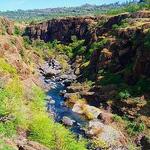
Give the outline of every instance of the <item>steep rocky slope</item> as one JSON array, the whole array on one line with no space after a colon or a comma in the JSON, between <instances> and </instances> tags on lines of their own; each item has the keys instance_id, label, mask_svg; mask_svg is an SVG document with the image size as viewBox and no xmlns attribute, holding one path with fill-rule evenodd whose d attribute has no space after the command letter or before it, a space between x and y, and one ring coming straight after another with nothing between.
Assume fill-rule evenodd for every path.
<instances>
[{"instance_id":1,"label":"steep rocky slope","mask_svg":"<svg viewBox=\"0 0 150 150\"><path fill-rule=\"evenodd\" d=\"M115 59L119 61L117 64L123 66L129 63L131 56L133 59L134 55L137 59L140 59L140 61L136 60L136 63L134 68L135 74L140 74L138 73L149 75L149 62L148 58L143 59L145 62L142 61L143 55L147 56L147 52L143 51L144 45L143 41L147 33L146 33L150 26L150 22L149 18L150 16L150 12L143 11L131 14L122 14L117 16L111 17L102 16L96 18L92 17L76 18L71 18L56 20L50 20L50 21L31 26L26 28L26 34L32 39L40 39L46 42L56 40L60 41L64 43L68 43L71 42L71 37L76 35L78 39L85 39L85 42L88 44L101 40L101 38L105 38L110 41L107 47L112 55L111 59ZM93 67L92 64L93 63L98 65L98 59L101 53L99 50L94 52L93 56L94 62L91 57L91 65L93 69L99 67ZM138 43L134 43L137 45L133 45L133 38L138 39ZM128 26L122 28L121 25L126 24L128 23ZM116 25L118 25L118 29L114 29ZM105 63L104 59L101 63ZM141 66L147 62L148 64ZM116 64L115 66L120 67ZM95 54L99 52L99 54ZM107 58L105 58L107 62Z\"/></svg>"},{"instance_id":2,"label":"steep rocky slope","mask_svg":"<svg viewBox=\"0 0 150 150\"><path fill-rule=\"evenodd\" d=\"M0 138L0 149L3 150L9 149L10 150L39 150L58 149L58 146L61 150L63 146L67 150L74 146L77 149L86 149L84 143L81 142L81 145L78 145L79 141L77 141L71 133L64 127L59 124L55 123L52 117L50 117L45 108L46 99L44 90L47 90L47 88L44 83L45 83L40 73L39 68L46 60L54 55L54 53L48 53L49 47L43 43L42 47L38 48L38 46L33 46L29 40L22 37L23 26L15 22L9 20L5 18L0 18Z\"/></svg>"},{"instance_id":3,"label":"steep rocky slope","mask_svg":"<svg viewBox=\"0 0 150 150\"><path fill-rule=\"evenodd\" d=\"M71 36L75 35L76 36L80 39L86 39L87 41L88 42L97 40L93 37L94 31L89 30L93 25L97 24L97 21L102 19L105 17L96 17L98 18L92 17L73 17L75 18L69 17L71 18L61 19L55 19L35 25L31 26L26 28L26 32L25 34L29 36L32 39L40 39L45 41L46 42L54 40L56 40L56 39L64 43L68 43L71 42Z\"/></svg>"},{"instance_id":4,"label":"steep rocky slope","mask_svg":"<svg viewBox=\"0 0 150 150\"><path fill-rule=\"evenodd\" d=\"M115 66L119 68L127 65L132 58L135 57L134 73L139 75L142 74L149 76L150 72L149 71L149 62L148 53L145 49L144 44L144 40L147 36L147 32L150 26L150 21L149 19L150 15L149 11L142 11L137 13L129 14L127 13L112 17L101 16L96 18L92 17L76 18L71 18L56 20L50 20L50 21L31 26L26 28L26 32L25 35L28 35L32 39L40 39L46 42L56 40L66 43L71 42L71 37L76 35L78 39L85 39L86 44L90 44L94 42L99 41L103 38L108 39L108 45L106 45L107 50L101 52L108 54L110 50L110 58L104 58L104 60L100 62L97 62L101 54L102 53L98 50L93 53L93 57L94 61L93 62L91 56L91 64L92 68L94 68L98 70L98 66L95 66L95 64L100 65L100 63L104 63L108 59L112 59L113 62L114 58L120 62L116 62ZM119 28L114 28L117 26ZM144 56L144 60L142 59ZM94 63L93 65L92 67L92 63ZM118 68L113 68L116 69Z\"/></svg>"},{"instance_id":5,"label":"steep rocky slope","mask_svg":"<svg viewBox=\"0 0 150 150\"><path fill-rule=\"evenodd\" d=\"M68 57L63 56L66 50L70 51L72 47L75 51L71 51L71 56L72 67L77 75L79 83L66 83L69 85L64 93L66 100L66 105L72 108L72 111L84 116L89 122L88 127L84 129L87 136L95 142L92 144L95 148L110 149L132 149L133 145L138 148L140 145L142 150L149 150L150 122L150 68L150 11L142 11L134 13L126 13L114 16L84 17L77 17L62 19L55 19L35 25L27 27L24 34L30 38L32 42L26 37L21 37L24 27L15 23L5 18L0 18L0 135L2 138L0 142L9 146L13 149L23 149L27 150L34 149L55 149L61 146L65 146L67 150L71 147L83 150L85 145L77 142L70 133L64 127L49 120L48 116L44 109L45 103L43 103L44 97L41 90L34 89L34 87L45 88L40 79L38 69L44 61L50 58L54 58L58 60L64 70L68 67ZM46 68L46 73L48 70L48 77L50 78L52 72ZM46 144L47 148L38 143ZM8 138L9 134L16 135ZM57 43L55 40L59 41L64 44ZM53 44L48 42L54 40ZM76 41L72 40L76 37ZM32 140L40 142L32 142ZM55 135L50 134L49 131Z\"/></svg>"},{"instance_id":6,"label":"steep rocky slope","mask_svg":"<svg viewBox=\"0 0 150 150\"><path fill-rule=\"evenodd\" d=\"M40 39L46 42L56 40L56 39L66 44L73 41L71 37L75 35L78 39L84 39L85 41L86 51L73 59L73 67L75 67L75 73L78 74L81 85L77 84L72 84L69 88L68 86L67 104L72 107L75 112L84 114L90 120L93 127L89 126L91 133L100 137L102 136L103 131L101 132L102 127L100 127L99 121L112 126L117 127L124 133L127 141L136 141L137 146L141 144L143 150L149 149L149 144L148 140L150 133L149 129L150 123L149 121L150 117L150 107L149 103L150 95L150 41L150 11L140 11L135 13L126 13L114 16L101 16L96 18L92 17L66 18L67 19L52 20L27 27L25 35L29 36L31 40ZM88 83L87 80L93 80L92 84ZM147 143L143 146L143 139ZM90 87L85 86L87 83ZM90 107L89 104L94 106ZM103 112L99 115L100 111Z\"/></svg>"}]
</instances>

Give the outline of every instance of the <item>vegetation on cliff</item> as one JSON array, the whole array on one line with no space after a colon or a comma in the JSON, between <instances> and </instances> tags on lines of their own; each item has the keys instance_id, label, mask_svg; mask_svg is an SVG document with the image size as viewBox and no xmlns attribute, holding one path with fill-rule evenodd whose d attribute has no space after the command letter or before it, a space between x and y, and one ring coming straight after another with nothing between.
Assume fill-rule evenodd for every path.
<instances>
[{"instance_id":1,"label":"vegetation on cliff","mask_svg":"<svg viewBox=\"0 0 150 150\"><path fill-rule=\"evenodd\" d=\"M3 31L1 36L0 47L0 54L1 52L0 61L0 118L0 136L2 137L2 141L0 141L0 149L16 149L17 144L20 146L16 141L26 139L30 141L36 141L44 145L50 149L71 150L75 149L80 150L85 150L85 141L77 141L72 133L67 129L60 124L54 123L53 119L49 117L45 107L45 95L44 91L40 88L42 84L38 83L37 73L34 71L37 69L37 65L44 61L45 57L53 56L54 52L53 47L54 43L50 45L39 41L32 43L26 38L24 40L20 35L21 31L19 26L14 26L10 21L12 32L7 32L10 26L5 25L5 20L0 20L3 24L1 25L2 29L7 26L7 30ZM9 143L7 139L12 140Z\"/></svg>"},{"instance_id":2,"label":"vegetation on cliff","mask_svg":"<svg viewBox=\"0 0 150 150\"><path fill-rule=\"evenodd\" d=\"M86 4L82 6L78 7L60 8L52 8L54 9L48 8L44 9L26 10L21 10L19 9L15 11L10 11L0 12L0 16L4 16L9 18L10 19L33 24L37 22L46 20L50 19L67 17L80 16L87 16L87 14L89 14L95 16L102 14L114 15L126 12L135 12L142 9L149 9L150 7L149 1L143 1L145 0L138 2L133 1L121 3L118 2L109 4L99 5L94 5Z\"/></svg>"},{"instance_id":3,"label":"vegetation on cliff","mask_svg":"<svg viewBox=\"0 0 150 150\"><path fill-rule=\"evenodd\" d=\"M118 11L114 16L101 18L102 21L96 18L86 18L84 21L83 18L74 19L70 18L71 21L67 24L66 18L55 22L56 27L61 21L64 26L60 29L63 31L56 30L58 34L54 33L51 39L55 38L55 44L54 49L66 54L70 57L75 68L75 72L79 75L79 81L84 84L93 81L88 91L86 87L82 92L77 93L73 93L74 95L70 96L69 102L74 103L74 108L81 105L82 110L85 115L90 121L93 117L86 107L85 98L91 105L91 103L100 109L107 109L115 114L113 118L113 125L119 126L119 129L126 135L129 147L129 149L138 149L139 147L135 145L134 141L138 139L138 134L145 135L146 138L150 135L149 126L150 125L149 118L149 110L150 106L149 103L150 81L149 77L150 73L149 71L150 63L149 43L150 39L149 35L150 19L149 21L150 14L149 10L135 11L142 8L135 6L128 8L130 13L126 13L115 15L120 12ZM37 37L48 42L44 37L39 35L37 36L35 31L41 32L42 30L47 36L47 30L45 33L45 26L41 24L36 24L36 29L33 25L28 28L29 37L33 40ZM83 31L85 32L72 31L71 29L73 22L81 22L78 27L79 31ZM96 141L94 146L100 144L102 148L105 145L102 140L101 142ZM49 30L54 27L49 20ZM80 86L72 84L75 88L80 88ZM123 8L121 12L126 12ZM61 41L56 43L56 39ZM103 121L104 118L98 118ZM85 26L81 26L82 22ZM72 34L68 33L71 30Z\"/></svg>"},{"instance_id":4,"label":"vegetation on cliff","mask_svg":"<svg viewBox=\"0 0 150 150\"><path fill-rule=\"evenodd\" d=\"M144 135L146 138L150 136L150 124L149 120L150 114L150 50L150 20L149 1L141 1L141 3L132 3L124 5L115 4L119 7L117 9L105 10L109 16L95 17L76 17L64 19L53 20L34 25L28 26L23 33L25 26L11 22L7 19L1 17L0 26L0 82L0 135L2 139L0 143L3 149L10 149L15 147L5 140L8 138L17 145L16 141L20 138L38 142L43 145L52 150L82 150L86 149L86 142L82 139L77 141L75 136L67 129L63 126L54 122L45 109L45 95L38 80L37 67L41 63L49 58L54 58L60 62L64 71L67 69L69 60L71 60L72 66L78 76L78 80L81 84L76 83L70 84L77 89L72 89L73 95L71 95L69 101L78 107L81 106L82 109L80 110L89 121L94 119L95 112L104 110L104 116L99 115L95 117L107 126L109 124L114 127L118 127L126 138L122 143L129 149L138 149L139 145L143 146L141 141L136 142L139 138L138 134ZM109 144L103 140L95 139L104 130L95 128L94 131L94 139L91 145L93 149L96 148L109 149ZM89 112L91 107L94 112ZM64 15L66 10L62 10ZM26 12L18 11L23 14ZM9 15L10 11L5 14ZM89 107L90 104L94 106ZM98 10L98 6L95 6Z\"/></svg>"}]
</instances>

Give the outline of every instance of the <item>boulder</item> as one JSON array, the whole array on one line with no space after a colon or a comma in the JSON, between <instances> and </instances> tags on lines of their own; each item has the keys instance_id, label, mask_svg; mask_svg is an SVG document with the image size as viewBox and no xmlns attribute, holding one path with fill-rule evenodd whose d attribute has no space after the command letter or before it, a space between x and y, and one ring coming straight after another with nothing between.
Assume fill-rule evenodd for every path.
<instances>
[{"instance_id":1,"label":"boulder","mask_svg":"<svg viewBox=\"0 0 150 150\"><path fill-rule=\"evenodd\" d=\"M61 73L61 70L57 70L50 68L48 68L45 73L44 75L48 80L48 78L52 78L52 77L57 75Z\"/></svg>"},{"instance_id":2,"label":"boulder","mask_svg":"<svg viewBox=\"0 0 150 150\"><path fill-rule=\"evenodd\" d=\"M63 124L67 126L72 126L75 121L66 116L64 116L62 120Z\"/></svg>"},{"instance_id":3,"label":"boulder","mask_svg":"<svg viewBox=\"0 0 150 150\"><path fill-rule=\"evenodd\" d=\"M109 124L113 122L113 114L111 113L105 112L101 112L98 117L98 119L99 119L105 124Z\"/></svg>"},{"instance_id":4,"label":"boulder","mask_svg":"<svg viewBox=\"0 0 150 150\"><path fill-rule=\"evenodd\" d=\"M84 106L79 103L77 103L75 104L74 105L72 109L72 111L82 115L84 114L83 108L82 107Z\"/></svg>"},{"instance_id":5,"label":"boulder","mask_svg":"<svg viewBox=\"0 0 150 150\"><path fill-rule=\"evenodd\" d=\"M78 94L76 93L66 93L65 92L64 97L66 100L70 100L72 96L76 96Z\"/></svg>"},{"instance_id":6,"label":"boulder","mask_svg":"<svg viewBox=\"0 0 150 150\"><path fill-rule=\"evenodd\" d=\"M99 115L101 112L101 110L93 106L87 105L86 105L82 108L84 108L84 115L89 119L96 119Z\"/></svg>"},{"instance_id":7,"label":"boulder","mask_svg":"<svg viewBox=\"0 0 150 150\"><path fill-rule=\"evenodd\" d=\"M54 100L50 100L49 103L50 104L55 104L55 101Z\"/></svg>"},{"instance_id":8,"label":"boulder","mask_svg":"<svg viewBox=\"0 0 150 150\"><path fill-rule=\"evenodd\" d=\"M70 86L68 87L67 88L67 92L70 93L74 93L79 92L83 90L83 87L81 86Z\"/></svg>"},{"instance_id":9,"label":"boulder","mask_svg":"<svg viewBox=\"0 0 150 150\"><path fill-rule=\"evenodd\" d=\"M89 124L87 132L86 132L88 136L90 136L92 138L96 136L97 138L97 139L105 141L107 144L112 145L117 145L118 147L122 145L125 145L126 141L124 135L118 130L109 125L106 125L101 122L97 119L95 119L91 121L90 120Z\"/></svg>"},{"instance_id":10,"label":"boulder","mask_svg":"<svg viewBox=\"0 0 150 150\"><path fill-rule=\"evenodd\" d=\"M61 90L60 93L61 96L64 96L65 95L67 91L65 90Z\"/></svg>"},{"instance_id":11,"label":"boulder","mask_svg":"<svg viewBox=\"0 0 150 150\"><path fill-rule=\"evenodd\" d=\"M60 64L57 60L53 59L50 59L48 62L49 66L54 69L57 70L61 70L62 68Z\"/></svg>"},{"instance_id":12,"label":"boulder","mask_svg":"<svg viewBox=\"0 0 150 150\"><path fill-rule=\"evenodd\" d=\"M51 100L53 98L51 96L47 95L45 99L46 100Z\"/></svg>"},{"instance_id":13,"label":"boulder","mask_svg":"<svg viewBox=\"0 0 150 150\"><path fill-rule=\"evenodd\" d=\"M40 73L42 73L47 79L52 78L52 77L57 75L61 73L61 67L59 65L55 65L55 63L52 65L53 64L49 64L49 62L44 63L42 66L39 67ZM56 61L57 62L56 60L52 60L55 62Z\"/></svg>"},{"instance_id":14,"label":"boulder","mask_svg":"<svg viewBox=\"0 0 150 150\"><path fill-rule=\"evenodd\" d=\"M93 106L90 106L90 105L79 102L75 103L75 105L73 107L72 111L73 111L79 114L85 115L87 118L91 120L92 119L96 119L98 117L101 112L101 110Z\"/></svg>"},{"instance_id":15,"label":"boulder","mask_svg":"<svg viewBox=\"0 0 150 150\"><path fill-rule=\"evenodd\" d=\"M77 76L76 78L76 75L72 74L64 74L60 76L60 79L64 80L68 80L72 81L76 80Z\"/></svg>"},{"instance_id":16,"label":"boulder","mask_svg":"<svg viewBox=\"0 0 150 150\"><path fill-rule=\"evenodd\" d=\"M103 130L103 126L104 126L100 121L96 120L93 120L89 122L89 124L87 132L86 132L88 136L93 137L99 135Z\"/></svg>"}]
</instances>

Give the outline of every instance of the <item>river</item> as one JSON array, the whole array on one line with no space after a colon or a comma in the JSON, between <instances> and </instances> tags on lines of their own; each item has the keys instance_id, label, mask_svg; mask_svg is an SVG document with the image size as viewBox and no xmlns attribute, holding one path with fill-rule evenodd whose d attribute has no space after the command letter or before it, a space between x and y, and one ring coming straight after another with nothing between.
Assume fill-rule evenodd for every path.
<instances>
[{"instance_id":1,"label":"river","mask_svg":"<svg viewBox=\"0 0 150 150\"><path fill-rule=\"evenodd\" d=\"M51 84L55 86L48 92L47 91L47 96L53 100L55 102L51 103L47 102L47 110L54 114L54 118L56 122L62 123L62 121L63 117L67 117L74 121L73 125L69 127L70 130L78 136L76 137L81 137L79 136L85 137L85 131L83 129L87 124L88 123L86 119L78 114L72 111L72 109L66 106L65 103L65 98L59 93L64 90L66 89L65 85L60 82L54 80L50 80Z\"/></svg>"}]
</instances>

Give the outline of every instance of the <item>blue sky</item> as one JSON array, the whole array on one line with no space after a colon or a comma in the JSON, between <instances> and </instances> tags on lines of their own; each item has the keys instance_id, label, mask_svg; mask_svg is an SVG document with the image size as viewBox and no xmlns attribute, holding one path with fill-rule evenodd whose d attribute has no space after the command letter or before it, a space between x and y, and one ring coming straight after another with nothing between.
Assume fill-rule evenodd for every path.
<instances>
[{"instance_id":1,"label":"blue sky","mask_svg":"<svg viewBox=\"0 0 150 150\"><path fill-rule=\"evenodd\" d=\"M116 2L122 2L126 0L0 0L0 10L4 11L5 10L11 10L24 9L24 10L28 9L43 8L47 8L62 7L79 6L84 4L87 3L92 4L96 4L98 5L106 3L106 4Z\"/></svg>"}]
</instances>

